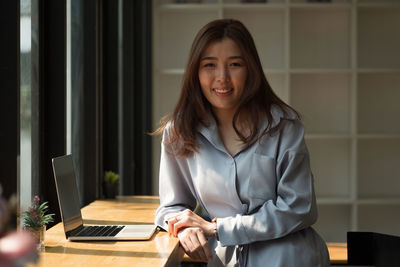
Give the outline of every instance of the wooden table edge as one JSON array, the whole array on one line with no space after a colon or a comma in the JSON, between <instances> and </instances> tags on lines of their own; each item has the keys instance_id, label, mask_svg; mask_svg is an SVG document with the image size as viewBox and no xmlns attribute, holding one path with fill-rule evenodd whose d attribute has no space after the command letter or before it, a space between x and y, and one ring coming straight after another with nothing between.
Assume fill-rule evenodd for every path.
<instances>
[{"instance_id":1,"label":"wooden table edge","mask_svg":"<svg viewBox=\"0 0 400 267\"><path fill-rule=\"evenodd\" d=\"M179 266L179 265L183 260L185 254L183 248L181 247L179 242L177 242L174 248L164 265L166 267L174 267Z\"/></svg>"},{"instance_id":2,"label":"wooden table edge","mask_svg":"<svg viewBox=\"0 0 400 267\"><path fill-rule=\"evenodd\" d=\"M346 265L348 261L347 256L347 245L346 243L332 242L326 242L329 251L330 261L330 263L334 265L338 265L342 264ZM182 262L203 262L201 261L191 259L188 255L184 253L182 260Z\"/></svg>"}]
</instances>

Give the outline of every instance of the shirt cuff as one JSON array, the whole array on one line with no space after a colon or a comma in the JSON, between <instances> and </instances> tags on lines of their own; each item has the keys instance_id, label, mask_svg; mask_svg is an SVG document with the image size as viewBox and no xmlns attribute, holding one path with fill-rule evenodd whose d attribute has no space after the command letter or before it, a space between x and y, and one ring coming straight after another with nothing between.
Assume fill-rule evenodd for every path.
<instances>
[{"instance_id":1,"label":"shirt cuff","mask_svg":"<svg viewBox=\"0 0 400 267\"><path fill-rule=\"evenodd\" d=\"M242 215L237 215L233 217L218 218L217 223L217 230L220 242L222 246L228 246L244 244L248 243L249 239L246 232L245 228L242 223Z\"/></svg>"}]
</instances>

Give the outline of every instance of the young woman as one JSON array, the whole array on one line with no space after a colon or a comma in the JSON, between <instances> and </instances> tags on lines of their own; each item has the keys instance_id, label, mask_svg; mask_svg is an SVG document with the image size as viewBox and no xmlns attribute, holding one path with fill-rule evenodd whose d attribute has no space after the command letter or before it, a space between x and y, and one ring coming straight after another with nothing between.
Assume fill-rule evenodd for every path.
<instances>
[{"instance_id":1,"label":"young woman","mask_svg":"<svg viewBox=\"0 0 400 267\"><path fill-rule=\"evenodd\" d=\"M297 112L277 97L266 80L253 39L243 24L236 20L217 20L209 23L200 30L193 42L185 72L180 97L172 115L158 130L163 136L160 166L160 205L156 214L156 223L178 239L189 257L208 262L208 266L289 266L329 266L329 257L325 243L311 227L317 218L317 209L308 152L304 140L304 129ZM208 222L193 212L197 202L213 220Z\"/></svg>"}]
</instances>

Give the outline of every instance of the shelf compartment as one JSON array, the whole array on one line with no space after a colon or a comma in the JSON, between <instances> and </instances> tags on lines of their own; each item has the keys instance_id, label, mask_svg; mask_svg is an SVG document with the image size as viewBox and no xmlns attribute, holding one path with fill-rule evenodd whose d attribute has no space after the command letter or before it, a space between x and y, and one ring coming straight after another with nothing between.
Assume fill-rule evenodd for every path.
<instances>
[{"instance_id":1,"label":"shelf compartment","mask_svg":"<svg viewBox=\"0 0 400 267\"><path fill-rule=\"evenodd\" d=\"M305 137L306 140L322 140L333 139L331 140L340 139L352 139L353 137L353 135L349 134L306 134Z\"/></svg>"},{"instance_id":2,"label":"shelf compartment","mask_svg":"<svg viewBox=\"0 0 400 267\"><path fill-rule=\"evenodd\" d=\"M353 70L349 69L290 69L289 73L290 72L292 74L314 74L328 74L326 73L333 74L331 73L340 74L351 74Z\"/></svg>"},{"instance_id":3,"label":"shelf compartment","mask_svg":"<svg viewBox=\"0 0 400 267\"><path fill-rule=\"evenodd\" d=\"M340 9L351 9L351 4L345 3L337 3L339 2L334 3L320 2L322 3L314 2L316 3L313 2L309 3L294 3L290 5L291 8L308 9L308 10L317 9L325 9L329 10Z\"/></svg>"},{"instance_id":4,"label":"shelf compartment","mask_svg":"<svg viewBox=\"0 0 400 267\"><path fill-rule=\"evenodd\" d=\"M291 68L317 68L350 69L350 53L351 47L350 42L351 29L350 24L351 10L346 8L330 9L320 9L316 10L300 8L290 8L291 15L290 20L290 60Z\"/></svg>"},{"instance_id":5,"label":"shelf compartment","mask_svg":"<svg viewBox=\"0 0 400 267\"><path fill-rule=\"evenodd\" d=\"M383 198L385 199L379 198L368 198L370 199L365 199L357 200L356 203L362 205L378 205L376 204L383 205L400 205L400 198Z\"/></svg>"},{"instance_id":6,"label":"shelf compartment","mask_svg":"<svg viewBox=\"0 0 400 267\"><path fill-rule=\"evenodd\" d=\"M182 6L195 5L213 4L217 4L218 2L218 0L158 0L154 2L159 6L170 5Z\"/></svg>"},{"instance_id":7,"label":"shelf compartment","mask_svg":"<svg viewBox=\"0 0 400 267\"><path fill-rule=\"evenodd\" d=\"M239 4L243 6L262 5L280 4L284 4L286 0L272 0L256 1L258 0L253 1L249 0L250 1L240 0L222 0L224 4Z\"/></svg>"},{"instance_id":8,"label":"shelf compartment","mask_svg":"<svg viewBox=\"0 0 400 267\"><path fill-rule=\"evenodd\" d=\"M350 97L351 75L347 74L292 74L291 79L290 102L302 115L306 130L308 134L319 134L323 133L332 134L342 134L350 132Z\"/></svg>"},{"instance_id":9,"label":"shelf compartment","mask_svg":"<svg viewBox=\"0 0 400 267\"><path fill-rule=\"evenodd\" d=\"M358 193L359 199L383 198L400 198L400 188L398 185L400 174L399 164L400 160L400 139L363 139L358 141L358 160L357 164L358 174Z\"/></svg>"},{"instance_id":10,"label":"shelf compartment","mask_svg":"<svg viewBox=\"0 0 400 267\"><path fill-rule=\"evenodd\" d=\"M216 4L165 4L167 5L163 5L159 6L158 11L165 12L173 12L173 11L177 12L196 11L196 12L201 11L217 11L218 9L218 5Z\"/></svg>"},{"instance_id":11,"label":"shelf compartment","mask_svg":"<svg viewBox=\"0 0 400 267\"><path fill-rule=\"evenodd\" d=\"M342 139L326 140L318 140L307 140L306 141L310 154L311 167L314 175L314 181L316 194L318 198L350 198L350 169L351 161L350 156L351 140Z\"/></svg>"},{"instance_id":12,"label":"shelf compartment","mask_svg":"<svg viewBox=\"0 0 400 267\"><path fill-rule=\"evenodd\" d=\"M155 44L157 46L156 51L159 51L156 58L156 68L161 69L184 69L189 55L189 51L196 34L200 29L210 21L218 18L218 10L207 11L194 9L195 10L171 10L159 12L158 24L159 38ZM182 23L183 20L186 23Z\"/></svg>"},{"instance_id":13,"label":"shelf compartment","mask_svg":"<svg viewBox=\"0 0 400 267\"><path fill-rule=\"evenodd\" d=\"M349 204L347 205L353 204L354 201L350 198L332 197L331 198L327 197L317 197L317 204L321 206L330 205L337 205L342 204L340 205Z\"/></svg>"},{"instance_id":14,"label":"shelf compartment","mask_svg":"<svg viewBox=\"0 0 400 267\"><path fill-rule=\"evenodd\" d=\"M351 230L351 205L318 205L318 219L315 225L312 225L315 229L323 238L327 242L346 242L347 238L347 232Z\"/></svg>"},{"instance_id":15,"label":"shelf compartment","mask_svg":"<svg viewBox=\"0 0 400 267\"><path fill-rule=\"evenodd\" d=\"M396 68L400 68L400 15L400 6L398 7L358 7L358 33L357 37L358 65L359 68L386 68L391 69Z\"/></svg>"},{"instance_id":16,"label":"shelf compartment","mask_svg":"<svg viewBox=\"0 0 400 267\"><path fill-rule=\"evenodd\" d=\"M184 69L174 69L170 68L172 69L164 69L160 71L159 69L158 73L160 73L164 75L183 75L184 73Z\"/></svg>"},{"instance_id":17,"label":"shelf compartment","mask_svg":"<svg viewBox=\"0 0 400 267\"><path fill-rule=\"evenodd\" d=\"M326 5L343 4L351 4L351 1L353 0L332 0L328 2L322 2L306 0L290 0L290 3L295 4L299 3L303 3L309 5Z\"/></svg>"},{"instance_id":18,"label":"shelf compartment","mask_svg":"<svg viewBox=\"0 0 400 267\"><path fill-rule=\"evenodd\" d=\"M360 6L364 6L381 5L398 5L400 4L400 0L358 0L357 4Z\"/></svg>"},{"instance_id":19,"label":"shelf compartment","mask_svg":"<svg viewBox=\"0 0 400 267\"><path fill-rule=\"evenodd\" d=\"M358 231L375 232L399 236L400 234L399 221L400 223L400 205L360 205L358 208Z\"/></svg>"},{"instance_id":20,"label":"shelf compartment","mask_svg":"<svg viewBox=\"0 0 400 267\"><path fill-rule=\"evenodd\" d=\"M375 69L377 68L373 69L369 68L370 69L358 69L357 72L360 73L387 73L400 74L400 69Z\"/></svg>"},{"instance_id":21,"label":"shelf compartment","mask_svg":"<svg viewBox=\"0 0 400 267\"><path fill-rule=\"evenodd\" d=\"M223 7L227 9L241 11L248 11L246 12L254 11L258 11L275 10L279 10L283 11L286 9L286 5L281 3L267 3L269 4L261 3L249 3L242 4L233 3L231 4L224 4Z\"/></svg>"},{"instance_id":22,"label":"shelf compartment","mask_svg":"<svg viewBox=\"0 0 400 267\"><path fill-rule=\"evenodd\" d=\"M357 138L362 139L400 139L400 134L361 134L357 135Z\"/></svg>"},{"instance_id":23,"label":"shelf compartment","mask_svg":"<svg viewBox=\"0 0 400 267\"><path fill-rule=\"evenodd\" d=\"M266 77L272 89L278 96L278 97L282 99L283 101L288 102L288 93L286 83L285 74L269 73L268 74L267 72Z\"/></svg>"},{"instance_id":24,"label":"shelf compartment","mask_svg":"<svg viewBox=\"0 0 400 267\"><path fill-rule=\"evenodd\" d=\"M358 132L364 134L400 134L400 124L398 118L400 111L399 98L400 100L400 74L392 73L364 73L358 75L358 105L357 109L358 115Z\"/></svg>"},{"instance_id":25,"label":"shelf compartment","mask_svg":"<svg viewBox=\"0 0 400 267\"><path fill-rule=\"evenodd\" d=\"M240 10L236 9L224 8L223 10L224 18L232 18L241 21L249 30L254 40L263 68L278 69L285 69L285 45L286 43L284 31L285 27L285 10L275 9L262 10L254 9L249 10L243 9Z\"/></svg>"},{"instance_id":26,"label":"shelf compartment","mask_svg":"<svg viewBox=\"0 0 400 267\"><path fill-rule=\"evenodd\" d=\"M172 113L173 110L178 100L181 89L181 83L183 75L168 75L158 74L159 78L158 82L155 86L157 87L153 91L153 124L157 125L157 124L162 117L168 114Z\"/></svg>"}]
</instances>

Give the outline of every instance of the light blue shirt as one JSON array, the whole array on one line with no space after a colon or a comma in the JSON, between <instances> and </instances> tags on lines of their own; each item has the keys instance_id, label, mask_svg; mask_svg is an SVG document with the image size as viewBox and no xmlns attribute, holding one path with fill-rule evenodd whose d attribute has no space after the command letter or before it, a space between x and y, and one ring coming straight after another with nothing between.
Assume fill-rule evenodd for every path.
<instances>
[{"instance_id":1,"label":"light blue shirt","mask_svg":"<svg viewBox=\"0 0 400 267\"><path fill-rule=\"evenodd\" d=\"M283 112L273 107L273 125L284 123L282 130L272 135L265 135L250 147L242 149L233 156L228 153L219 136L215 120L210 115L210 127L200 126L196 140L200 143L199 152L186 158L173 156L172 145L162 145L160 168L160 205L156 214L156 224L167 230L166 218L187 208L194 210L197 201L212 218L217 216L217 227L219 242L214 238L209 239L209 244L213 253L213 260L207 266L295 267L329 266L329 257L325 242L320 237L310 226L317 220L317 209L308 152L304 139L304 128L300 120L293 113L287 119L283 119ZM164 130L163 141L168 140L170 125ZM267 124L267 119L264 120L262 131Z\"/></svg>"}]
</instances>

